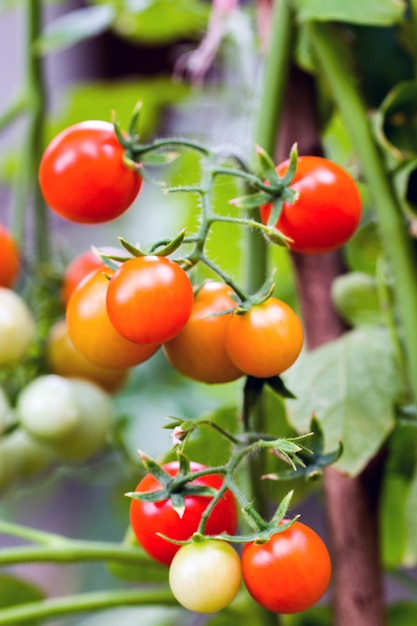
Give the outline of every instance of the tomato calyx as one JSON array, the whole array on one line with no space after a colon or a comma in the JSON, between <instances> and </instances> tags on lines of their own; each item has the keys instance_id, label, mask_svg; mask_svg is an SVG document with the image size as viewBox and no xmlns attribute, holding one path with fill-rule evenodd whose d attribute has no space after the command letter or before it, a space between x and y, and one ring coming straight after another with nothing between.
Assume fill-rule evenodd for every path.
<instances>
[{"instance_id":1,"label":"tomato calyx","mask_svg":"<svg viewBox=\"0 0 417 626\"><path fill-rule=\"evenodd\" d=\"M192 484L191 482L201 475L211 474L216 472L216 468L208 468L201 472L191 472L190 467L190 459L180 452L178 454L179 467L177 475L173 476L167 472L153 459L141 451L138 451L142 463L147 472L153 475L160 484L162 488L156 490L145 492L127 492L125 495L135 500L139 500L145 502L160 502L169 498L174 509L178 514L181 519L185 510L185 498L188 496L201 496L212 498L216 495L217 490L211 487L204 485Z\"/></svg>"}]
</instances>

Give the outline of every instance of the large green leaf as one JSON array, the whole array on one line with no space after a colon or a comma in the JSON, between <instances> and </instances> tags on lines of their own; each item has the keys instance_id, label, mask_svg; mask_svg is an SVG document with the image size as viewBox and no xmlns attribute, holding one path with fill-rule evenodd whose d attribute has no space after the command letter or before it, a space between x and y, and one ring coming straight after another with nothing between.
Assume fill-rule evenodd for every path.
<instances>
[{"instance_id":1,"label":"large green leaf","mask_svg":"<svg viewBox=\"0 0 417 626\"><path fill-rule=\"evenodd\" d=\"M55 52L57 51L98 35L104 32L110 27L114 20L116 14L114 8L108 4L100 6L86 7L64 14L49 24L36 44L36 49L42 53Z\"/></svg>"},{"instance_id":2,"label":"large green leaf","mask_svg":"<svg viewBox=\"0 0 417 626\"><path fill-rule=\"evenodd\" d=\"M36 586L24 580L12 575L2 573L0 576L0 608L12 607L12 606L29 602L41 600L44 598L43 592ZM38 626L39 622L34 620L29 621L25 621L24 626ZM16 626L23 625L23 621L16 623Z\"/></svg>"},{"instance_id":3,"label":"large green leaf","mask_svg":"<svg viewBox=\"0 0 417 626\"><path fill-rule=\"evenodd\" d=\"M375 278L364 272L351 272L338 277L333 281L331 293L333 302L336 308L343 319L352 326L358 326L382 323L383 319L380 304L377 286Z\"/></svg>"},{"instance_id":4,"label":"large green leaf","mask_svg":"<svg viewBox=\"0 0 417 626\"><path fill-rule=\"evenodd\" d=\"M414 626L417 622L417 604L409 601L401 601L403 602L398 602L390 606L387 613L388 621L388 626Z\"/></svg>"},{"instance_id":5,"label":"large green leaf","mask_svg":"<svg viewBox=\"0 0 417 626\"><path fill-rule=\"evenodd\" d=\"M298 12L298 17L300 21L312 20L323 21L338 21L350 23L378 25L380 26L398 23L404 18L406 7L406 2L402 0L368 0L365 2L362 0L349 0L349 2L342 2L339 0L297 0L295 2Z\"/></svg>"},{"instance_id":6,"label":"large green leaf","mask_svg":"<svg viewBox=\"0 0 417 626\"><path fill-rule=\"evenodd\" d=\"M198 0L126 0L122 3L118 0L90 0L91 4L114 6L117 10L117 17L113 29L122 37L140 42L152 44L175 41L187 37L194 37L205 30L209 13L209 4Z\"/></svg>"},{"instance_id":7,"label":"large green leaf","mask_svg":"<svg viewBox=\"0 0 417 626\"><path fill-rule=\"evenodd\" d=\"M301 356L284 377L287 385L298 398L287 402L289 419L298 431L308 432L311 416L315 413L321 424L325 435L326 449L333 450L341 439L345 450L336 466L350 475L357 475L378 451L394 427L394 406L404 392L404 384L386 331L382 328L354 329L339 339Z\"/></svg>"}]
</instances>

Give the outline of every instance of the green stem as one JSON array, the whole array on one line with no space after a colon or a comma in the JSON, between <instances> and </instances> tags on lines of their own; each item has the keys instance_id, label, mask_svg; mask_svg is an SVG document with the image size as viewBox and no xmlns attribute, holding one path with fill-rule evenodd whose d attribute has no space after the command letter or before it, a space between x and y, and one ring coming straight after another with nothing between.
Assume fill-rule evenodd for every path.
<instances>
[{"instance_id":1,"label":"green stem","mask_svg":"<svg viewBox=\"0 0 417 626\"><path fill-rule=\"evenodd\" d=\"M410 389L415 401L417 400L417 326L416 322L417 300L417 275L416 270L417 262L405 221L384 167L383 160L374 141L365 106L358 92L355 79L352 75L348 62L349 55L332 27L323 23L312 23L307 27L320 70L325 76L359 159L364 176L368 183L377 217L385 251L389 259L392 269L399 313L404 331L404 347L408 368Z\"/></svg>"},{"instance_id":2,"label":"green stem","mask_svg":"<svg viewBox=\"0 0 417 626\"><path fill-rule=\"evenodd\" d=\"M115 607L126 606L163 605L167 606L178 605L173 597L169 587L165 586L163 588L126 590L116 591L112 590L72 595L64 597L48 599L37 602L32 602L0 610L0 625L9 626L13 624L18 624L28 621L48 620L70 614L92 611L104 610Z\"/></svg>"},{"instance_id":3,"label":"green stem","mask_svg":"<svg viewBox=\"0 0 417 626\"><path fill-rule=\"evenodd\" d=\"M41 263L47 261L49 257L49 243L47 217L47 211L37 182L38 168L43 148L43 134L45 110L46 106L42 63L41 59L35 51L35 43L39 37L42 25L42 0L31 0L28 4L25 12L26 22L26 74L25 78L26 92L25 102L28 116L26 134L24 142L24 151L22 155L16 183L15 204L13 215L12 229L16 239L21 244L25 238L25 220L28 202L31 198L33 204L34 218L33 222L34 234L34 250L35 258Z\"/></svg>"},{"instance_id":4,"label":"green stem","mask_svg":"<svg viewBox=\"0 0 417 626\"><path fill-rule=\"evenodd\" d=\"M173 147L183 147L195 150L204 156L209 156L213 154L211 150L203 144L194 140L183 138L171 138L167 139L154 140L152 143L146 144L140 144L129 147L132 156L138 156L157 149Z\"/></svg>"}]
</instances>

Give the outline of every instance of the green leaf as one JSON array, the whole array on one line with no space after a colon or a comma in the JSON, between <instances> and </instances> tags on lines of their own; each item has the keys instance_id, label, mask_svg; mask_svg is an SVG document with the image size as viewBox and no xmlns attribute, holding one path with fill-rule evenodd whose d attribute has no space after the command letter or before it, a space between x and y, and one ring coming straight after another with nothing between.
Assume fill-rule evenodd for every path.
<instances>
[{"instance_id":1,"label":"green leaf","mask_svg":"<svg viewBox=\"0 0 417 626\"><path fill-rule=\"evenodd\" d=\"M368 0L364 3L363 0L349 0L349 2L340 2L340 0L296 0L295 4L298 13L297 16L299 21L306 21L310 20L321 21L336 21L366 25L365 24L376 26L395 24L401 22L404 17L406 9L406 2L402 0Z\"/></svg>"},{"instance_id":2,"label":"green leaf","mask_svg":"<svg viewBox=\"0 0 417 626\"><path fill-rule=\"evenodd\" d=\"M0 574L0 608L5 608L10 607L28 602L36 601L40 601L44 598L44 594L38 587L15 576L10 574ZM16 626L38 626L39 622L36 620L25 621L23 622L16 622Z\"/></svg>"},{"instance_id":3,"label":"green leaf","mask_svg":"<svg viewBox=\"0 0 417 626\"><path fill-rule=\"evenodd\" d=\"M415 181L417 176L417 159L412 159L407 161L394 172L393 177L393 183L403 211L405 216L410 222L410 230L415 238L417 235L417 198Z\"/></svg>"},{"instance_id":4,"label":"green leaf","mask_svg":"<svg viewBox=\"0 0 417 626\"><path fill-rule=\"evenodd\" d=\"M206 29L209 12L209 5L201 0L128 0L122 3L118 0L89 0L95 4L112 4L117 10L117 17L113 29L121 36L129 39L147 43L160 43L176 41L180 39L196 37Z\"/></svg>"},{"instance_id":5,"label":"green leaf","mask_svg":"<svg viewBox=\"0 0 417 626\"><path fill-rule=\"evenodd\" d=\"M271 194L264 192L258 192L254 193L245 195L229 200L229 204L243 210L247 210L256 208L263 204L270 202L274 198Z\"/></svg>"},{"instance_id":6,"label":"green leaf","mask_svg":"<svg viewBox=\"0 0 417 626\"><path fill-rule=\"evenodd\" d=\"M382 103L374 119L374 125L376 136L380 144L394 164L416 156L417 152L415 137L417 130L417 80L405 80L395 85Z\"/></svg>"},{"instance_id":7,"label":"green leaf","mask_svg":"<svg viewBox=\"0 0 417 626\"><path fill-rule=\"evenodd\" d=\"M90 38L94 37L106 31L111 25L115 18L115 9L109 4L99 6L87 7L66 13L49 24L40 38L35 45L36 50L42 54L58 51Z\"/></svg>"},{"instance_id":8,"label":"green leaf","mask_svg":"<svg viewBox=\"0 0 417 626\"><path fill-rule=\"evenodd\" d=\"M388 608L387 616L388 620L388 626L412 626L417 623L417 604L407 601L403 601L391 605Z\"/></svg>"},{"instance_id":9,"label":"green leaf","mask_svg":"<svg viewBox=\"0 0 417 626\"><path fill-rule=\"evenodd\" d=\"M327 450L334 450L342 442L345 449L336 467L352 476L358 474L378 451L393 428L395 422L394 407L405 393L405 385L400 373L387 332L383 329L370 327L365 330L359 328L347 333L339 339L301 356L283 378L299 399L287 402L288 419L299 432L308 432L312 415L316 415L320 422L325 436Z\"/></svg>"},{"instance_id":10,"label":"green leaf","mask_svg":"<svg viewBox=\"0 0 417 626\"><path fill-rule=\"evenodd\" d=\"M357 231L353 237L348 243L346 247L346 259L351 270L375 274L377 262L383 252L383 246L379 234L377 225L375 221L369 221L362 225Z\"/></svg>"},{"instance_id":11,"label":"green leaf","mask_svg":"<svg viewBox=\"0 0 417 626\"><path fill-rule=\"evenodd\" d=\"M375 278L363 272L353 272L339 276L332 282L331 295L334 304L338 312L343 319L352 326L359 326L377 324L383 323L383 317L380 306L377 286Z\"/></svg>"}]
</instances>

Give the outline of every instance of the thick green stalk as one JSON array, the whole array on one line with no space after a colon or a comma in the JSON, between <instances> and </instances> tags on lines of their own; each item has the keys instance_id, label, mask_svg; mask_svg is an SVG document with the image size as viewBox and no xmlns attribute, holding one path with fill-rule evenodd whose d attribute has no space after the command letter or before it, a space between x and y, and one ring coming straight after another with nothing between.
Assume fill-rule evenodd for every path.
<instances>
[{"instance_id":1,"label":"thick green stalk","mask_svg":"<svg viewBox=\"0 0 417 626\"><path fill-rule=\"evenodd\" d=\"M404 347L407 360L410 389L417 401L417 326L416 322L417 302L417 262L405 221L386 172L381 155L375 143L365 107L348 63L349 54L343 50L342 42L332 27L323 23L311 23L309 27L310 38L320 69L325 76L359 159L363 174L368 184L377 217L385 251L391 264L399 311L404 333Z\"/></svg>"},{"instance_id":2,"label":"thick green stalk","mask_svg":"<svg viewBox=\"0 0 417 626\"><path fill-rule=\"evenodd\" d=\"M48 620L70 614L110 609L114 607L129 606L155 605L162 606L178 605L167 585L162 588L126 590L116 591L112 590L73 595L18 605L10 608L0 609L0 625L9 626L13 624L19 624L28 621Z\"/></svg>"},{"instance_id":3,"label":"thick green stalk","mask_svg":"<svg viewBox=\"0 0 417 626\"><path fill-rule=\"evenodd\" d=\"M24 151L21 158L21 164L19 168L15 207L12 228L17 240L22 244L24 240L25 219L27 207L30 197L33 204L34 217L33 222L35 256L39 262L47 261L49 256L49 243L46 207L42 198L37 180L38 167L43 148L43 134L45 110L45 95L42 60L35 50L35 43L40 36L42 25L42 0L28 0L26 4L26 74L25 78L27 122L26 136L24 140Z\"/></svg>"}]
</instances>

